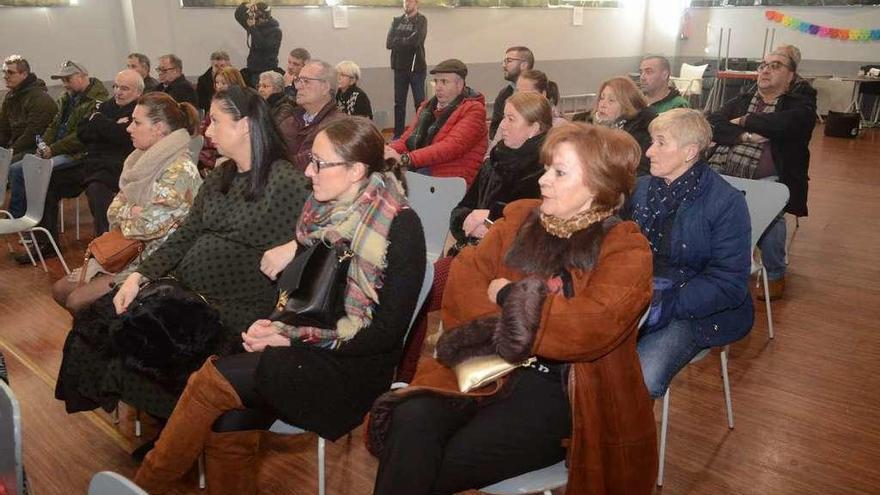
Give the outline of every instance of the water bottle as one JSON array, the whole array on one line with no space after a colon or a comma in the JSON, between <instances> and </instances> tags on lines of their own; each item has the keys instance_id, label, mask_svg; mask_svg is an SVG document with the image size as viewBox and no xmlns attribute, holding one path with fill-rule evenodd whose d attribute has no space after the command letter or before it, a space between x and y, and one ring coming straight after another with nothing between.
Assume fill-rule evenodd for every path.
<instances>
[{"instance_id":1,"label":"water bottle","mask_svg":"<svg viewBox=\"0 0 880 495\"><path fill-rule=\"evenodd\" d=\"M35 139L36 141L36 148L37 150L41 155L46 153L49 149L49 146L46 144L41 135L36 135Z\"/></svg>"}]
</instances>

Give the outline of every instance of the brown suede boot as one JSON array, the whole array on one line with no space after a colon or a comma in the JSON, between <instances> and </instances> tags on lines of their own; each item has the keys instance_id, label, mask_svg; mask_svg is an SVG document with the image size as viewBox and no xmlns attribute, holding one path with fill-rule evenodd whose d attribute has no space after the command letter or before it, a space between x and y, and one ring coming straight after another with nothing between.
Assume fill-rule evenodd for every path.
<instances>
[{"instance_id":1,"label":"brown suede boot","mask_svg":"<svg viewBox=\"0 0 880 495\"><path fill-rule=\"evenodd\" d=\"M783 277L776 280L768 280L768 289L770 301L775 301L781 299L783 295L785 286L785 278ZM757 299L761 301L765 301L765 294L763 288L763 283L762 279L760 279L759 290L757 294Z\"/></svg>"},{"instance_id":2,"label":"brown suede boot","mask_svg":"<svg viewBox=\"0 0 880 495\"><path fill-rule=\"evenodd\" d=\"M213 422L225 411L243 408L240 398L230 384L217 370L212 363L217 358L212 355L201 368L190 376L187 385L163 431L153 448L145 458L133 481L150 493L164 493L170 490L174 482L187 473L202 451L208 438Z\"/></svg>"},{"instance_id":3,"label":"brown suede boot","mask_svg":"<svg viewBox=\"0 0 880 495\"><path fill-rule=\"evenodd\" d=\"M258 459L257 455L262 431L257 430L218 433L211 432L206 443L205 456L206 487L209 495L253 495L257 493L256 479Z\"/></svg>"}]
</instances>

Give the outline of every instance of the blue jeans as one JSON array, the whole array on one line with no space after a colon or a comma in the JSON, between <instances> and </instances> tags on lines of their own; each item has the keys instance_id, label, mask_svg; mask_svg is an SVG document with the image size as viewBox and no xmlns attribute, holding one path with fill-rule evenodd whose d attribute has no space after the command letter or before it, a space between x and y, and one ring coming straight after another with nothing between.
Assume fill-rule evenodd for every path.
<instances>
[{"instance_id":1,"label":"blue jeans","mask_svg":"<svg viewBox=\"0 0 880 495\"><path fill-rule=\"evenodd\" d=\"M406 105L408 90L412 88L414 103L416 110L425 98L425 88L426 72L409 72L402 70L394 70L394 139L398 138L404 131L406 123Z\"/></svg>"},{"instance_id":2,"label":"blue jeans","mask_svg":"<svg viewBox=\"0 0 880 495\"><path fill-rule=\"evenodd\" d=\"M655 399L660 398L664 395L671 381L678 372L685 366L703 349L696 341L691 322L684 320L672 320L667 327L656 331L642 337L638 340L637 347L644 380L651 397Z\"/></svg>"},{"instance_id":3,"label":"blue jeans","mask_svg":"<svg viewBox=\"0 0 880 495\"><path fill-rule=\"evenodd\" d=\"M23 161L19 161L11 164L9 174L9 180L11 192L11 196L9 206L9 211L12 216L16 218L22 217L26 212L27 205L26 194L23 171L22 169ZM59 155L50 159L54 170L59 170L67 167L73 164L73 159L68 155Z\"/></svg>"},{"instance_id":4,"label":"blue jeans","mask_svg":"<svg viewBox=\"0 0 880 495\"><path fill-rule=\"evenodd\" d=\"M768 280L777 280L784 277L786 269L785 257L787 230L783 211L773 220L758 242L758 246L761 250L762 263L767 271Z\"/></svg>"}]
</instances>

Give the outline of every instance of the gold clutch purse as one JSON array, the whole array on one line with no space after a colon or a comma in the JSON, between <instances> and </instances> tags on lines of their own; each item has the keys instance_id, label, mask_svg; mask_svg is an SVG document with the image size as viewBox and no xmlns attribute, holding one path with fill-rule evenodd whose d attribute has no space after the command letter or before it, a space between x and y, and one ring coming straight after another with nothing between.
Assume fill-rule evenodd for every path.
<instances>
[{"instance_id":1,"label":"gold clutch purse","mask_svg":"<svg viewBox=\"0 0 880 495\"><path fill-rule=\"evenodd\" d=\"M528 366L536 361L536 357L531 357L524 361L517 363L510 363L495 354L491 356L483 356L466 359L453 367L457 380L460 391L464 393L480 388L510 373L520 367Z\"/></svg>"}]
</instances>

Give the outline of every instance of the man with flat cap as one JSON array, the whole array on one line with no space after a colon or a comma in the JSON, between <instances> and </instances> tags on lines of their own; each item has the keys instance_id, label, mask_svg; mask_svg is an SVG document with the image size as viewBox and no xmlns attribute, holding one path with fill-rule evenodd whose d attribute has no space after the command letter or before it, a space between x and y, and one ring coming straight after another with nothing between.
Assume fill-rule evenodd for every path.
<instances>
[{"instance_id":1,"label":"man with flat cap","mask_svg":"<svg viewBox=\"0 0 880 495\"><path fill-rule=\"evenodd\" d=\"M393 158L409 169L427 175L442 177L463 177L470 186L477 173L487 146L486 110L484 96L466 85L467 66L459 59L449 59L439 63L430 71L435 87L435 96L421 105L417 112L414 122L399 139L386 146L385 158Z\"/></svg>"}]
</instances>

